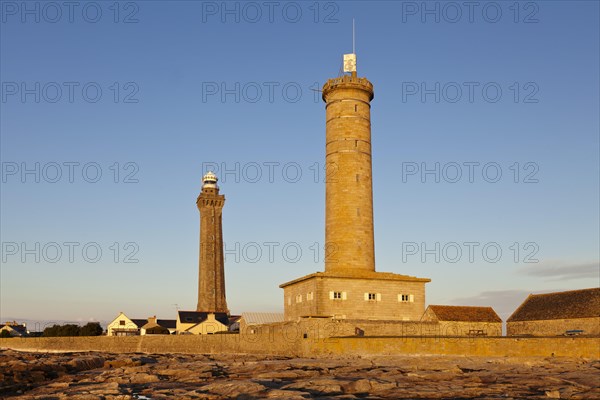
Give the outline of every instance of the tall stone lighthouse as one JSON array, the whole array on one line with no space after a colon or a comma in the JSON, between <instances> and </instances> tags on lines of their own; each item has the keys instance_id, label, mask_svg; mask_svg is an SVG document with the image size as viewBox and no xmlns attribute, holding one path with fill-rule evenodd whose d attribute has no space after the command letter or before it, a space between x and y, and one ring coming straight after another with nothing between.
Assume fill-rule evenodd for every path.
<instances>
[{"instance_id":1,"label":"tall stone lighthouse","mask_svg":"<svg viewBox=\"0 0 600 400\"><path fill-rule=\"evenodd\" d=\"M325 157L326 165L325 231L324 254L325 272L316 272L279 285L284 289L284 315L286 320L295 320L314 317L339 319L404 320L420 320L425 308L425 285L430 279L385 272L376 272L374 236L371 143L371 102L374 97L373 85L368 79L357 75L355 54L345 54L344 59L344 75L329 80L323 85L322 96L325 103L325 132L326 140Z\"/></svg>"},{"instance_id":2,"label":"tall stone lighthouse","mask_svg":"<svg viewBox=\"0 0 600 400\"><path fill-rule=\"evenodd\" d=\"M209 171L203 178L202 190L196 202L200 215L200 239L199 262L199 278L197 312L228 313L225 291L224 262L223 249L222 222L222 211L226 196L219 194L218 179L215 174Z\"/></svg>"}]
</instances>

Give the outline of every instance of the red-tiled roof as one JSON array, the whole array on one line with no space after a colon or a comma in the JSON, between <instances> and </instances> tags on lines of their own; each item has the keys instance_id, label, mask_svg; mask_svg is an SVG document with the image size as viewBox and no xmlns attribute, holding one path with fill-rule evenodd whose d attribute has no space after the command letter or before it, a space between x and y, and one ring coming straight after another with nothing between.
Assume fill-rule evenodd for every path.
<instances>
[{"instance_id":1,"label":"red-tiled roof","mask_svg":"<svg viewBox=\"0 0 600 400\"><path fill-rule=\"evenodd\" d=\"M427 308L433 312L439 321L473 322L502 322L501 318L495 312L492 307L457 306L437 305L431 305Z\"/></svg>"},{"instance_id":2,"label":"red-tiled roof","mask_svg":"<svg viewBox=\"0 0 600 400\"><path fill-rule=\"evenodd\" d=\"M592 288L579 290L541 294L530 294L527 298L508 319L507 322L519 321L545 320L600 317L600 288Z\"/></svg>"}]
</instances>

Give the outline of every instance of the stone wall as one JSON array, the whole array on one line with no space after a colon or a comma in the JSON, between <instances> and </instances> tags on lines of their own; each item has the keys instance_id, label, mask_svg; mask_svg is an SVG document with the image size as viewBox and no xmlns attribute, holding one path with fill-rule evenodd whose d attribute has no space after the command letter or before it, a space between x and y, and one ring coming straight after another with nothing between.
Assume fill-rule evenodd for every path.
<instances>
[{"instance_id":1,"label":"stone wall","mask_svg":"<svg viewBox=\"0 0 600 400\"><path fill-rule=\"evenodd\" d=\"M564 356L600 359L600 338L578 337L579 338L557 337L532 338L488 337L368 337L355 338L333 338L314 342L310 348L311 355L318 356L326 355L330 356L351 354L358 355L375 355L422 354L480 356L509 356L522 357L531 356L550 357L555 356L560 357Z\"/></svg>"},{"instance_id":2,"label":"stone wall","mask_svg":"<svg viewBox=\"0 0 600 400\"><path fill-rule=\"evenodd\" d=\"M429 337L456 336L469 336L470 330L482 330L485 336L502 336L502 323L464 322L405 321L390 320L386 321L339 319L304 318L294 323L288 322L286 329L290 330L294 329L298 331L297 336L302 336L324 338L334 336L354 336L358 327L366 336L425 336Z\"/></svg>"},{"instance_id":3,"label":"stone wall","mask_svg":"<svg viewBox=\"0 0 600 400\"><path fill-rule=\"evenodd\" d=\"M287 320L295 320L301 316L313 315L311 316L319 315L319 311L317 307L317 300L319 295L318 288L317 279L314 278L305 280L284 288L284 315Z\"/></svg>"},{"instance_id":4,"label":"stone wall","mask_svg":"<svg viewBox=\"0 0 600 400\"><path fill-rule=\"evenodd\" d=\"M490 336L502 336L502 322L495 323L485 322L467 322L451 321L453 322L444 321L440 323L440 328L441 336L471 336L475 335Z\"/></svg>"},{"instance_id":5,"label":"stone wall","mask_svg":"<svg viewBox=\"0 0 600 400\"><path fill-rule=\"evenodd\" d=\"M594 318L562 319L537 321L523 321L507 322L507 336L525 335L544 336L564 335L567 330L583 330L585 335L600 335L600 317Z\"/></svg>"},{"instance_id":6,"label":"stone wall","mask_svg":"<svg viewBox=\"0 0 600 400\"><path fill-rule=\"evenodd\" d=\"M290 330L293 329L298 329L298 336L312 338L316 337L320 339L335 336L354 336L358 328L366 336L439 336L443 334L438 323L434 322L402 321L382 321L347 319L302 319L286 329Z\"/></svg>"},{"instance_id":7,"label":"stone wall","mask_svg":"<svg viewBox=\"0 0 600 400\"><path fill-rule=\"evenodd\" d=\"M235 334L221 334L206 336L173 336L91 337L59 338L20 338L0 339L0 348L31 351L101 351L119 353L183 353L198 354L203 353L264 354L306 357L356 355L380 355L423 354L477 356L567 356L600 359L600 339L587 337L520 338L501 337L497 338L481 337L477 338L457 337L334 337L322 339L294 337L290 330L288 338L271 335L265 330L265 334L249 337Z\"/></svg>"},{"instance_id":8,"label":"stone wall","mask_svg":"<svg viewBox=\"0 0 600 400\"><path fill-rule=\"evenodd\" d=\"M288 340L280 336L270 335L266 331L265 334L247 337L237 334L191 335L151 335L115 337L117 336L42 338L0 339L0 347L18 350L71 351L102 351L118 353L133 353L137 352L150 353L189 353L193 354L216 353L239 353L285 355L298 355L302 353L297 349L299 340Z\"/></svg>"},{"instance_id":9,"label":"stone wall","mask_svg":"<svg viewBox=\"0 0 600 400\"><path fill-rule=\"evenodd\" d=\"M323 280L320 290L319 303L320 309L324 310L326 315L342 315L348 318L358 318L384 320L420 320L425 308L425 284L420 282L393 280L378 280L332 278ZM333 291L341 291L346 293L346 300L331 300L329 294ZM398 300L398 295L412 295L413 302L402 302ZM365 293L372 293L378 295L378 300L365 300Z\"/></svg>"}]
</instances>

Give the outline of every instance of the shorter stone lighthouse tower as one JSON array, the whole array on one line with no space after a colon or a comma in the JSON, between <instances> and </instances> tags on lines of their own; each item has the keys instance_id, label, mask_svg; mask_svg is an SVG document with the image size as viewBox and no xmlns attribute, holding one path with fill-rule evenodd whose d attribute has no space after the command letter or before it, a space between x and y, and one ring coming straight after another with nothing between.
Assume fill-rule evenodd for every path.
<instances>
[{"instance_id":1,"label":"shorter stone lighthouse tower","mask_svg":"<svg viewBox=\"0 0 600 400\"><path fill-rule=\"evenodd\" d=\"M326 143L325 154L326 166L336 173L326 180L325 219L325 271L307 275L280 285L284 290L284 318L289 321L316 317L320 318L416 321L420 319L425 309L425 285L430 279L386 272L377 272L375 266L371 145L371 102L374 97L374 87L367 78L358 76L356 69L356 54L344 54L344 75L330 79L323 85L322 96L325 103L325 133Z\"/></svg>"},{"instance_id":2,"label":"shorter stone lighthouse tower","mask_svg":"<svg viewBox=\"0 0 600 400\"><path fill-rule=\"evenodd\" d=\"M196 202L200 215L200 239L199 262L199 278L197 312L228 313L225 291L224 262L223 249L222 222L222 211L225 201L225 196L219 194L218 179L215 174L209 171L203 178L202 190Z\"/></svg>"}]
</instances>

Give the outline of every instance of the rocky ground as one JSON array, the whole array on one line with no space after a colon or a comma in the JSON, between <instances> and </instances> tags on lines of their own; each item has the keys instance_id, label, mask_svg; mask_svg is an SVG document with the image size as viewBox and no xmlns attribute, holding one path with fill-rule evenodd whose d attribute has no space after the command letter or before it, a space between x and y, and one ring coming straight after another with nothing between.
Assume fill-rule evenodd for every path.
<instances>
[{"instance_id":1,"label":"rocky ground","mask_svg":"<svg viewBox=\"0 0 600 400\"><path fill-rule=\"evenodd\" d=\"M0 398L13 399L70 399L81 400L170 399L303 399L310 398L333 399L521 399L525 398L600 399L600 360L565 358L507 358L440 356L355 357L308 359L247 355L224 355L72 353L32 353L0 350Z\"/></svg>"}]
</instances>

